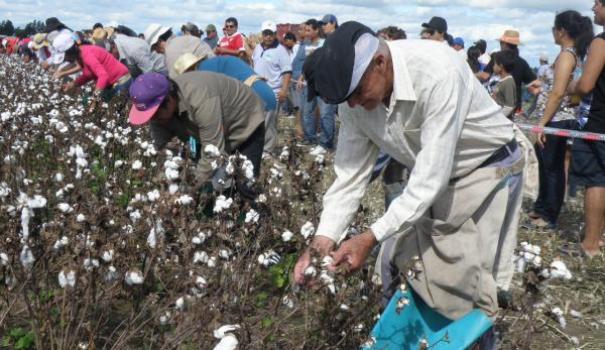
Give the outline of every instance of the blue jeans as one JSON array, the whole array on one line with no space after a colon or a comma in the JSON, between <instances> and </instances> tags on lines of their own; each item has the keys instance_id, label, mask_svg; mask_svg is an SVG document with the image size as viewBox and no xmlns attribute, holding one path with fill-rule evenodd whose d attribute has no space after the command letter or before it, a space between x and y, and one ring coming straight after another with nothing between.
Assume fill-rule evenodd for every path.
<instances>
[{"instance_id":1,"label":"blue jeans","mask_svg":"<svg viewBox=\"0 0 605 350\"><path fill-rule=\"evenodd\" d=\"M564 165L567 141L567 138L551 135L546 135L546 143L544 149L536 144L535 149L539 165L539 193L534 206L534 212L550 224L555 226L564 200L566 183ZM548 127L577 130L577 123L574 119L548 123Z\"/></svg>"},{"instance_id":2,"label":"blue jeans","mask_svg":"<svg viewBox=\"0 0 605 350\"><path fill-rule=\"evenodd\" d=\"M302 121L305 140L311 143L318 143L316 132L317 128L315 114L316 107L319 106L320 114L320 121L321 133L319 139L319 144L326 149L330 149L334 148L335 124L335 116L337 108L337 105L331 105L326 103L318 97L314 98L312 101L307 101L307 92L304 88L302 95Z\"/></svg>"}]
</instances>

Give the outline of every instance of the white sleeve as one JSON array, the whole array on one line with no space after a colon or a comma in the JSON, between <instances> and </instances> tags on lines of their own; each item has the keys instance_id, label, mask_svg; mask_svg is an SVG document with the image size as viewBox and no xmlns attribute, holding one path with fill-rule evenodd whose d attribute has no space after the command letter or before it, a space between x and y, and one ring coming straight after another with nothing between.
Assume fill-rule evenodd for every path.
<instances>
[{"instance_id":1,"label":"white sleeve","mask_svg":"<svg viewBox=\"0 0 605 350\"><path fill-rule=\"evenodd\" d=\"M323 203L323 208L317 234L327 237L336 242L340 240L357 211L369 183L369 179L379 152L378 147L371 142L351 121L347 113L357 113L344 104L339 107L341 114L342 123L340 128L334 166L336 178L324 196Z\"/></svg>"}]
</instances>

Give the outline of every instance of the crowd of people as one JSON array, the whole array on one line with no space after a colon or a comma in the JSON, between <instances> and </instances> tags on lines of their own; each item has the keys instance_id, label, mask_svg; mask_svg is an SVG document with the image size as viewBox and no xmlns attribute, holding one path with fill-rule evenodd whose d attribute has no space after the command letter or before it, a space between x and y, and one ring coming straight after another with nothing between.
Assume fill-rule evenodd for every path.
<instances>
[{"instance_id":1,"label":"crowd of people","mask_svg":"<svg viewBox=\"0 0 605 350\"><path fill-rule=\"evenodd\" d=\"M476 307L493 317L509 288L513 271L511 257L515 246L525 168L532 153L538 157L540 191L529 215L534 226L556 229L568 182L585 188L585 228L582 243L567 250L591 257L602 253L605 218L605 144L578 139L571 141L554 135L538 134L534 146L512 122L525 114L539 126L605 133L605 48L605 34L593 35L593 21L574 10L557 13L553 20L553 41L561 48L552 66L544 56L536 73L520 55L520 31L508 28L499 39L499 50L488 53L486 40L477 40L467 49L462 38L452 36L445 18L433 17L421 26L421 40L410 40L404 30L393 25L375 32L359 22L340 23L332 13L294 26L280 26L269 20L262 23L258 36L240 33L236 17L226 18L220 37L214 24L206 25L204 33L193 23L183 24L177 36L172 28L151 23L142 34L124 26L106 27L97 22L90 30L74 31L54 17L46 19L46 31L27 38L2 38L1 52L22 55L24 62L35 61L59 79L70 77L63 87L66 92L94 80L92 107L115 94L126 94L133 101L128 121L134 125L150 124L151 137L159 149L176 137L199 152L210 145L225 153L242 153L253 163L255 177L261 172L261 158L276 155L279 142L278 118L291 110L297 121L299 142L313 156L335 153L336 180L326 194L317 236L295 266L295 280L302 285L308 282L311 251L333 256L332 268L345 265L352 270L359 269L376 244L380 243L383 286L392 286L398 275L393 266L402 267L409 258L419 256L423 262L424 279L409 281L428 306L454 320ZM347 239L343 235L370 181L382 177L386 195L386 213L364 233ZM218 171L199 153L195 189L215 184ZM605 0L594 1L594 24L605 25ZM255 192L244 184L236 184L238 192L253 200ZM523 105L524 89L535 96L533 106ZM572 157L567 171L566 154Z\"/></svg>"}]
</instances>

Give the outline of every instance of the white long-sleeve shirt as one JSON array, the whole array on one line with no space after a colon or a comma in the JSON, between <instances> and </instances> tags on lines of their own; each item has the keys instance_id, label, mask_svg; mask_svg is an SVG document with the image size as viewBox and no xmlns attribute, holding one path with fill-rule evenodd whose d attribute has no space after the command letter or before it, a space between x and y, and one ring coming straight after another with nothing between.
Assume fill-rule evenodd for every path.
<instances>
[{"instance_id":1,"label":"white long-sleeve shirt","mask_svg":"<svg viewBox=\"0 0 605 350\"><path fill-rule=\"evenodd\" d=\"M336 241L340 240L353 217L368 186L368 181L380 148L412 170L407 186L402 195L393 201L387 212L370 227L378 240L383 241L408 226L413 224L428 211L453 179L465 176L478 167L498 149L513 139L512 123L502 115L500 108L492 99L474 76L468 65L453 49L430 40L402 40L388 43L393 63L394 85L389 107L381 106L372 111L367 111L361 107L351 108L345 103L339 106L341 125L334 165L337 178L325 195L320 223L317 233Z\"/></svg>"},{"instance_id":2,"label":"white long-sleeve shirt","mask_svg":"<svg viewBox=\"0 0 605 350\"><path fill-rule=\"evenodd\" d=\"M120 56L120 60L125 60L130 65L135 65L144 73L153 72L154 68L152 60L150 45L144 40L137 37L131 37L121 34L117 34L114 40Z\"/></svg>"}]
</instances>

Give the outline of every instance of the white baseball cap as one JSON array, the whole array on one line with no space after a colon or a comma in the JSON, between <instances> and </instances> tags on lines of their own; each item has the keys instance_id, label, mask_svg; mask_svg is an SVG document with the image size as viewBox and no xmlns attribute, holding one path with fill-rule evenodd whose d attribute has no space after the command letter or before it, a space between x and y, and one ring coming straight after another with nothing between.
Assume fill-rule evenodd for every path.
<instances>
[{"instance_id":1,"label":"white baseball cap","mask_svg":"<svg viewBox=\"0 0 605 350\"><path fill-rule=\"evenodd\" d=\"M160 24L153 23L148 26L144 33L145 39L150 46L153 46L159 40L160 36L161 36L170 30L171 30L171 27L164 26L158 25Z\"/></svg>"},{"instance_id":2,"label":"white baseball cap","mask_svg":"<svg viewBox=\"0 0 605 350\"><path fill-rule=\"evenodd\" d=\"M261 26L261 32L266 30L270 30L275 33L277 30L277 26L275 22L268 20L266 21L264 21Z\"/></svg>"}]
</instances>

